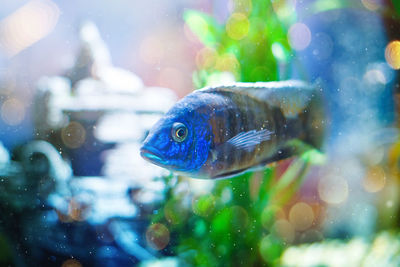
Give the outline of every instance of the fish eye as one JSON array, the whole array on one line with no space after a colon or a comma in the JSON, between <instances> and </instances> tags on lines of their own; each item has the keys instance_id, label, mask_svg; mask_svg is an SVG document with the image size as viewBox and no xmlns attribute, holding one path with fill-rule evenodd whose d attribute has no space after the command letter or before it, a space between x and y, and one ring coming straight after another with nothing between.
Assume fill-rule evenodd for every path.
<instances>
[{"instance_id":1,"label":"fish eye","mask_svg":"<svg viewBox=\"0 0 400 267\"><path fill-rule=\"evenodd\" d=\"M172 132L171 134L173 139L177 142L182 142L186 139L188 132L188 130L186 126L182 123L177 122L172 125Z\"/></svg>"}]
</instances>

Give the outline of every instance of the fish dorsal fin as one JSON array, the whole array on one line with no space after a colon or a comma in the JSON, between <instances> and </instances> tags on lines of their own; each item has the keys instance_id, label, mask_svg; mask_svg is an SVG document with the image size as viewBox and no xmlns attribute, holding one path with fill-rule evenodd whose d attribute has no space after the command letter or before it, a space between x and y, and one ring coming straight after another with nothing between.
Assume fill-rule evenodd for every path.
<instances>
[{"instance_id":1,"label":"fish dorsal fin","mask_svg":"<svg viewBox=\"0 0 400 267\"><path fill-rule=\"evenodd\" d=\"M256 131L258 130L253 130L245 132L242 132L229 139L227 142L228 143L238 149L245 149L250 150L254 148L255 146L260 144L261 142L266 141L271 139L271 134L274 133L263 128L263 130Z\"/></svg>"},{"instance_id":2,"label":"fish dorsal fin","mask_svg":"<svg viewBox=\"0 0 400 267\"><path fill-rule=\"evenodd\" d=\"M317 91L315 87L303 81L295 80L287 80L289 81L267 82L245 83L236 83L209 88L209 90L222 91L231 91L246 94L263 102L267 102L271 106L280 108L286 117L294 117L305 108L315 95Z\"/></svg>"}]
</instances>

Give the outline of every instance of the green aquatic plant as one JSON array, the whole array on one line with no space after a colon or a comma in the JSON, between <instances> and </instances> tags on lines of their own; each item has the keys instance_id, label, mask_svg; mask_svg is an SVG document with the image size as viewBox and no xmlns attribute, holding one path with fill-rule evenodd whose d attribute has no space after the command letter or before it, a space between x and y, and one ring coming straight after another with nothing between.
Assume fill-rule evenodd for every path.
<instances>
[{"instance_id":1,"label":"green aquatic plant","mask_svg":"<svg viewBox=\"0 0 400 267\"><path fill-rule=\"evenodd\" d=\"M268 166L264 171L253 173L249 172L231 179L212 181L194 181L189 178L171 176L164 180L167 184L166 201L156 212L152 219L153 229L159 229L157 233L151 233L149 241L152 246L168 255L177 255L184 266L245 266L276 265L284 249L290 241L281 235L279 227L275 225L277 213L283 205L292 199L304 181L309 167L324 160L323 156L314 149L296 159L287 161L287 168L277 170L276 166ZM244 82L269 81L276 80L287 75L284 70L293 56L286 36L288 30L278 18L270 1L235 0L233 4L232 12L224 24L220 24L210 15L193 10L185 11L184 18L186 23L204 45L203 49L199 51L196 59L199 69L193 74L193 83L199 88L227 79ZM195 187L202 188L201 193L196 193ZM165 240L170 240L167 247Z\"/></svg>"},{"instance_id":2,"label":"green aquatic plant","mask_svg":"<svg viewBox=\"0 0 400 267\"><path fill-rule=\"evenodd\" d=\"M392 3L394 7L395 11L397 14L397 16L400 16L400 2L395 0L392 0Z\"/></svg>"},{"instance_id":3,"label":"green aquatic plant","mask_svg":"<svg viewBox=\"0 0 400 267\"><path fill-rule=\"evenodd\" d=\"M186 23L199 39L206 47L198 53L197 58L198 71L194 73L193 79L196 87L200 88L213 83L214 81L221 82L221 73L228 73L232 75L236 81L249 82L278 80L280 76L279 71L279 65L284 65L290 59L290 48L286 36L287 31L278 19L270 2L266 1L235 0L231 2L233 3L232 12L224 24L219 24L212 16L198 11L190 10L185 12L184 17Z\"/></svg>"},{"instance_id":4,"label":"green aquatic plant","mask_svg":"<svg viewBox=\"0 0 400 267\"><path fill-rule=\"evenodd\" d=\"M165 225L169 233L160 233L161 239L166 235L171 237L169 246L165 248L165 253L179 256L180 261L191 266L255 266L265 264L276 265L279 261L280 255L288 244L284 236L282 237L276 224L276 214L280 207L288 202L298 190L306 176L307 170L311 165L319 163L325 159L319 152L312 150L293 161L281 175L275 167L268 167L263 172L247 173L235 178L215 181L209 181L197 180L193 185L193 179L182 177L175 178L171 176L168 178L167 201L156 213L153 217L153 225L158 224ZM208 190L201 190L201 193L196 193L193 187L200 187L205 185L212 187ZM158 248L164 250L164 245Z\"/></svg>"},{"instance_id":5,"label":"green aquatic plant","mask_svg":"<svg viewBox=\"0 0 400 267\"><path fill-rule=\"evenodd\" d=\"M152 219L153 228L160 230L147 241L164 254L177 256L180 266L274 266L293 264L293 252L301 259L304 247L311 251L313 246L298 247L294 246L288 247L297 241L304 241L293 237L295 231L300 233L305 229L302 224L295 230L287 228L290 215L285 206L293 203L306 180L312 176L308 170L326 163L325 156L315 149L306 148L301 156L267 167L262 171L253 173L249 172L231 179L211 181L201 181L188 178L171 176L167 178L166 202L158 209ZM186 11L184 15L185 22L203 44L204 48L199 51L196 58L198 69L193 75L193 83L199 88L216 83L237 81L245 82L269 81L289 78L288 67L294 57L287 38L288 27L296 21L294 10L291 17L286 15L285 6L280 7L278 3L283 1L264 1L234 0L230 16L221 24L211 15L192 10ZM348 2L340 0L334 1L321 0L314 2L309 11L315 13L348 6ZM318 224L316 217L312 218L307 224ZM310 207L303 203L296 207L307 207L309 212L313 212ZM317 238L312 241L320 239L318 231L313 231ZM324 240L321 244L322 248L328 242ZM398 4L393 4L398 12ZM322 261L315 264L326 264Z\"/></svg>"}]
</instances>

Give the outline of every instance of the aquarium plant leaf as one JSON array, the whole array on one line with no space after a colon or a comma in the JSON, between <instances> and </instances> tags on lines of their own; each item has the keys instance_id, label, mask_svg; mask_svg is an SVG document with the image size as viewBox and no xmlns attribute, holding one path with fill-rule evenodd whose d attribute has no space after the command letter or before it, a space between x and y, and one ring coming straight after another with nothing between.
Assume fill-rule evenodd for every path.
<instances>
[{"instance_id":1,"label":"aquarium plant leaf","mask_svg":"<svg viewBox=\"0 0 400 267\"><path fill-rule=\"evenodd\" d=\"M399 17L400 15L400 1L396 0L392 0L392 3L396 12Z\"/></svg>"},{"instance_id":2,"label":"aquarium plant leaf","mask_svg":"<svg viewBox=\"0 0 400 267\"><path fill-rule=\"evenodd\" d=\"M193 10L189 10L185 12L183 16L186 23L189 27L199 39L201 42L207 46L214 47L218 42L218 38L220 30L220 26L217 23L214 18L204 13L197 11Z\"/></svg>"},{"instance_id":3,"label":"aquarium plant leaf","mask_svg":"<svg viewBox=\"0 0 400 267\"><path fill-rule=\"evenodd\" d=\"M316 149L311 149L305 152L300 156L305 162L309 162L314 165L324 165L326 162L326 155Z\"/></svg>"}]
</instances>

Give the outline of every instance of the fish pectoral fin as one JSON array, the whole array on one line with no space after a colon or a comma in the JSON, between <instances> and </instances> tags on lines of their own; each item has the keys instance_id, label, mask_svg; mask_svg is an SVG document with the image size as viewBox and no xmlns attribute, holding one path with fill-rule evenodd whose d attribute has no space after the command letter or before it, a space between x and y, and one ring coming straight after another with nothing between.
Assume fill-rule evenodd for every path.
<instances>
[{"instance_id":1,"label":"fish pectoral fin","mask_svg":"<svg viewBox=\"0 0 400 267\"><path fill-rule=\"evenodd\" d=\"M271 139L271 135L273 132L272 132L265 129L259 131L255 130L248 131L246 132L242 132L231 138L226 142L238 149L245 149L249 150L253 149L256 145L258 145L262 142Z\"/></svg>"}]
</instances>

